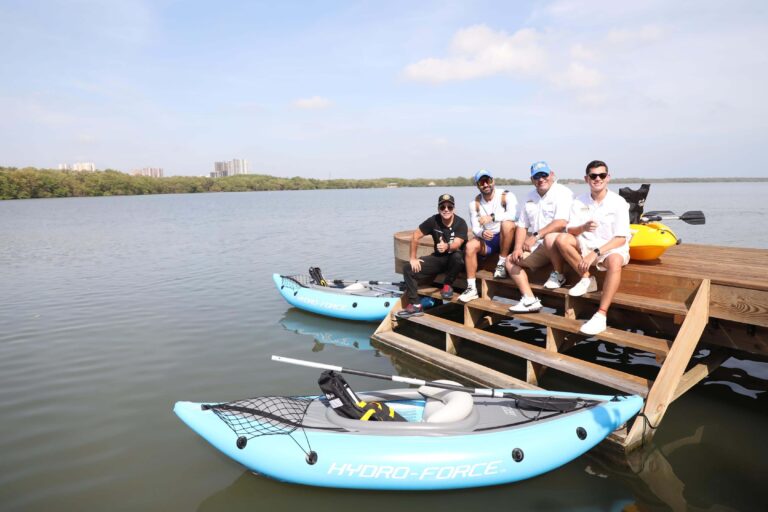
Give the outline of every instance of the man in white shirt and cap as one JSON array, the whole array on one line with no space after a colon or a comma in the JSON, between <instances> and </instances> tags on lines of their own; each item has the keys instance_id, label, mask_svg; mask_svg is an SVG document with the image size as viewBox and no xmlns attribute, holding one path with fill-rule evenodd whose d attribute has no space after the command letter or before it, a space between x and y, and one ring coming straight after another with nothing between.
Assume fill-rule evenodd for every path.
<instances>
[{"instance_id":1,"label":"man in white shirt and cap","mask_svg":"<svg viewBox=\"0 0 768 512\"><path fill-rule=\"evenodd\" d=\"M525 269L533 270L552 264L553 268L548 280L544 284L544 288L553 289L561 287L565 283L564 268L564 259L555 245L558 236L563 233L568 222L574 193L568 188L558 183L555 174L545 161L539 161L531 165L530 176L534 189L529 192L521 208L516 230L514 247L512 252L506 261L507 272L522 294L521 301L509 308L512 312L538 312L542 306L540 300L533 295Z\"/></svg>"},{"instance_id":2,"label":"man in white shirt and cap","mask_svg":"<svg viewBox=\"0 0 768 512\"><path fill-rule=\"evenodd\" d=\"M629 262L629 241L631 237L629 217L629 205L621 196L609 190L610 175L606 163L596 160L587 164L585 179L590 188L589 192L580 195L574 199L567 228L567 232L558 237L556 245L565 259L577 272L581 277L580 281L569 290L570 296L580 296L597 290L597 284L589 269L594 266L599 270L606 272L599 308L592 318L580 327L580 332L590 335L595 335L607 329L606 321L608 309L620 285L622 267Z\"/></svg>"},{"instance_id":3,"label":"man in white shirt and cap","mask_svg":"<svg viewBox=\"0 0 768 512\"><path fill-rule=\"evenodd\" d=\"M470 227L475 237L466 244L465 251L465 264L467 279L467 288L464 293L460 295L459 300L466 303L479 297L476 282L476 274L479 257L488 257L495 253L499 253L499 257L494 276L502 278L506 277L505 261L510 251L514 235L517 212L517 200L513 193L500 189L495 189L495 183L492 174L484 169L475 173L473 180L480 193L469 203Z\"/></svg>"}]
</instances>

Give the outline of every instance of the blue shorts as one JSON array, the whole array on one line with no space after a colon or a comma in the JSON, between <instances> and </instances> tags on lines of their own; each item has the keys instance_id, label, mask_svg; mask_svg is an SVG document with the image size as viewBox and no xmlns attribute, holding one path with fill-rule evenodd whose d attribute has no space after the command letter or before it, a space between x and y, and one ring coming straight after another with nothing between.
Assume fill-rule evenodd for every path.
<instances>
[{"instance_id":1,"label":"blue shorts","mask_svg":"<svg viewBox=\"0 0 768 512\"><path fill-rule=\"evenodd\" d=\"M482 256L486 257L494 253L500 252L500 244L501 232L495 234L491 240L487 240L481 239L485 246L485 254Z\"/></svg>"}]
</instances>

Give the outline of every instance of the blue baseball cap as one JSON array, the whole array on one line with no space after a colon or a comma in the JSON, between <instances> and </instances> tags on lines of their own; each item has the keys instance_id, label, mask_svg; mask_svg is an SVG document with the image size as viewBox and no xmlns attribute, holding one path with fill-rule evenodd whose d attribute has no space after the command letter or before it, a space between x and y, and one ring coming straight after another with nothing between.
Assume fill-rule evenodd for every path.
<instances>
[{"instance_id":1,"label":"blue baseball cap","mask_svg":"<svg viewBox=\"0 0 768 512\"><path fill-rule=\"evenodd\" d=\"M532 164L530 170L531 177L539 173L544 173L548 175L551 174L551 169L545 161L539 161Z\"/></svg>"},{"instance_id":2,"label":"blue baseball cap","mask_svg":"<svg viewBox=\"0 0 768 512\"><path fill-rule=\"evenodd\" d=\"M494 179L491 173L484 169L478 170L475 174L473 179L475 184L477 184L482 178L487 176L493 180Z\"/></svg>"}]
</instances>

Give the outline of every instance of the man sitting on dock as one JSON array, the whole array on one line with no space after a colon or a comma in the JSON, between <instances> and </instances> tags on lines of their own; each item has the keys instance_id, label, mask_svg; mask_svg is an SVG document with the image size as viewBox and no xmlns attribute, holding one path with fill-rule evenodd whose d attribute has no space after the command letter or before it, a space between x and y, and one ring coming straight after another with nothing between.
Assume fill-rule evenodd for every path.
<instances>
[{"instance_id":1,"label":"man sitting on dock","mask_svg":"<svg viewBox=\"0 0 768 512\"><path fill-rule=\"evenodd\" d=\"M574 268L581 277L580 281L569 290L570 296L580 296L597 290L596 280L590 273L590 269L594 264L599 271L607 271L603 287L599 308L592 318L580 327L580 332L589 335L595 335L607 329L606 323L607 311L620 284L622 267L629 262L629 241L631 237L629 217L629 205L622 197L608 189L610 176L606 163L596 160L587 164L585 180L591 191L580 195L574 199L566 232L559 236L556 243L557 247L570 266Z\"/></svg>"},{"instance_id":2,"label":"man sitting on dock","mask_svg":"<svg viewBox=\"0 0 768 512\"><path fill-rule=\"evenodd\" d=\"M513 193L501 189L497 191L495 187L494 178L488 170L480 170L474 176L474 181L480 193L469 205L471 227L475 237L467 243L465 253L465 262L467 278L467 289L458 299L464 303L479 298L476 282L476 274L478 266L478 257L487 257L495 253L499 253L499 258L493 278L506 278L505 261L511 248L513 240L517 213L517 200Z\"/></svg>"},{"instance_id":3,"label":"man sitting on dock","mask_svg":"<svg viewBox=\"0 0 768 512\"><path fill-rule=\"evenodd\" d=\"M413 232L410 244L410 261L404 265L403 271L406 288L406 298L409 303L399 316L409 316L421 314L422 310L417 289L418 281L429 276L433 277L440 273L445 273L444 285L441 291L441 296L447 300L451 299L453 294L452 284L458 274L464 268L463 249L468 236L468 229L466 221L454 214L455 202L454 197L449 194L442 194L438 201L438 214L429 217ZM417 249L421 238L428 235L432 235L434 244L434 254L417 258Z\"/></svg>"},{"instance_id":4,"label":"man sitting on dock","mask_svg":"<svg viewBox=\"0 0 768 512\"><path fill-rule=\"evenodd\" d=\"M530 169L531 181L535 188L531 190L522 206L515 236L514 249L506 261L506 269L520 291L522 296L519 303L509 308L512 312L535 312L541 309L541 301L533 295L525 269L535 270L551 263L554 269L543 286L549 289L559 288L566 282L563 273L564 261L562 256L555 246L556 239L562 233L567 225L574 193L566 187L556 182L556 176L546 162L540 161L532 164Z\"/></svg>"}]
</instances>

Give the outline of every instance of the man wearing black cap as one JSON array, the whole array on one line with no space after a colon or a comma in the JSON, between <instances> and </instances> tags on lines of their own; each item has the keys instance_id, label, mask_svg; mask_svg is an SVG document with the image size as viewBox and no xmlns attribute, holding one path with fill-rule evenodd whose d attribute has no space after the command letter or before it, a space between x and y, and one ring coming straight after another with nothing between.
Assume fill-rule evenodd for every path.
<instances>
[{"instance_id":1,"label":"man wearing black cap","mask_svg":"<svg viewBox=\"0 0 768 512\"><path fill-rule=\"evenodd\" d=\"M434 276L440 273L445 273L445 279L443 288L441 292L442 297L447 300L451 298L453 294L452 284L458 274L464 267L463 251L468 235L468 228L466 222L454 213L455 203L454 197L449 194L442 194L438 200L438 214L429 217L413 232L410 245L410 257L409 262L405 264L403 271L406 288L406 298L409 303L399 316L410 316L422 313L422 307L420 303L417 288L418 281L429 276ZM417 258L417 249L421 238L431 234L434 244L434 254Z\"/></svg>"}]
</instances>

